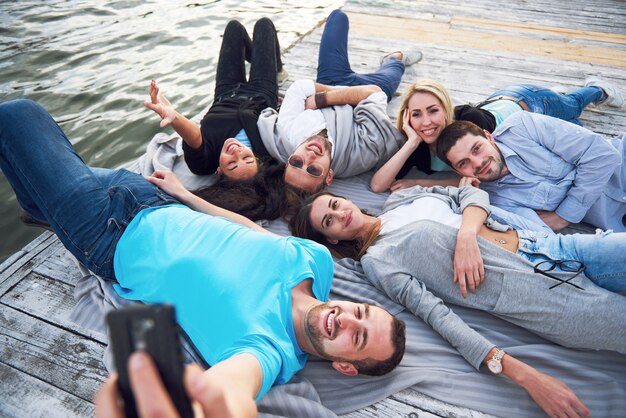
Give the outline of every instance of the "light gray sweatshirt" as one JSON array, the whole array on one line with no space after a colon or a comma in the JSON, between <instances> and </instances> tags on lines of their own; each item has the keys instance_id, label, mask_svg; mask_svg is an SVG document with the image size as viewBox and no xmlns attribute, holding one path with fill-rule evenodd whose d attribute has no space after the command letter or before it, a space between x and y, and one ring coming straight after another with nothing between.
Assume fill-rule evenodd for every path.
<instances>
[{"instance_id":1,"label":"light gray sweatshirt","mask_svg":"<svg viewBox=\"0 0 626 418\"><path fill-rule=\"evenodd\" d=\"M469 327L448 308L444 302L452 303L489 312L499 317L529 330L549 340L568 347L590 349L606 349L626 353L626 298L596 286L586 276L577 281L585 290L580 290L570 286L559 286L550 290L552 279L533 272L533 264L523 258L479 237L478 242L485 269L485 281L465 299L461 295L457 284L453 282L453 261L458 229L431 221L417 221L406 227L381 235L361 259L363 269L369 280L393 300L402 304L428 323L455 347L476 368L493 345ZM427 194L448 201L456 213L469 205L484 206L486 193L476 188L435 188L425 189L418 186L391 195L382 210L387 211ZM489 225L497 229L508 227L489 220ZM565 279L568 273L554 272Z\"/></svg>"}]
</instances>

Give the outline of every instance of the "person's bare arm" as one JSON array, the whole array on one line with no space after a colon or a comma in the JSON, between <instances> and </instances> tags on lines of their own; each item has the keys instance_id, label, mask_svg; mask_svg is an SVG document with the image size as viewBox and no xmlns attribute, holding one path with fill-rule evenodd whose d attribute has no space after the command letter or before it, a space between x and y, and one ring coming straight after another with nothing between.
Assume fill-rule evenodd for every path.
<instances>
[{"instance_id":1,"label":"person's bare arm","mask_svg":"<svg viewBox=\"0 0 626 418\"><path fill-rule=\"evenodd\" d=\"M475 206L467 206L462 214L462 222L458 232L454 256L454 282L458 283L461 294L465 299L467 296L467 286L473 294L476 288L481 284L484 279L484 266L477 240L478 234L488 215L482 208Z\"/></svg>"},{"instance_id":2,"label":"person's bare arm","mask_svg":"<svg viewBox=\"0 0 626 418\"><path fill-rule=\"evenodd\" d=\"M374 93L381 91L379 87L375 85L368 85L339 88L335 88L321 84L315 82L315 87L316 93L323 93L325 97L324 102L324 106L318 106L319 100L317 102L315 95L307 97L305 104L306 109L317 109L321 107L325 107L337 105L349 105L354 106Z\"/></svg>"},{"instance_id":3,"label":"person's bare arm","mask_svg":"<svg viewBox=\"0 0 626 418\"><path fill-rule=\"evenodd\" d=\"M502 374L509 378L526 390L531 397L548 416L553 417L591 417L590 411L569 387L564 383L546 374L542 373L525 363L506 353L501 362L502 366ZM492 357L496 350L494 347L484 360L485 365Z\"/></svg>"},{"instance_id":4,"label":"person's bare arm","mask_svg":"<svg viewBox=\"0 0 626 418\"><path fill-rule=\"evenodd\" d=\"M407 140L399 150L380 168L376 172L373 176L370 183L370 187L373 191L378 193L386 191L391 187L403 166L422 141L414 129L410 126L409 119L409 112L407 108L403 114L403 130L407 136Z\"/></svg>"},{"instance_id":5,"label":"person's bare arm","mask_svg":"<svg viewBox=\"0 0 626 418\"><path fill-rule=\"evenodd\" d=\"M167 171L155 171L152 175L146 178L147 180L192 209L210 215L223 217L257 231L272 234L272 232L263 228L251 220L241 215L210 203L188 191L173 172Z\"/></svg>"},{"instance_id":6,"label":"person's bare arm","mask_svg":"<svg viewBox=\"0 0 626 418\"><path fill-rule=\"evenodd\" d=\"M253 355L243 353L232 357L205 371L195 364L186 367L184 379L186 391L193 402L195 417L255 417L257 413L255 398L261 388L262 380L262 370L259 362ZM129 359L129 373L132 389L136 400L139 417L177 417L178 415L160 377L153 361L147 354L139 352L133 354ZM118 400L117 385L117 377L114 373L102 386L96 396L96 416L121 418L125 415Z\"/></svg>"},{"instance_id":7,"label":"person's bare arm","mask_svg":"<svg viewBox=\"0 0 626 418\"><path fill-rule=\"evenodd\" d=\"M234 356L217 364L202 373L198 365L195 369L188 370L185 376L186 387L190 397L198 402L202 407L205 417L257 417L257 411L255 399L261 388L263 375L260 363L252 354L244 353Z\"/></svg>"},{"instance_id":8,"label":"person's bare arm","mask_svg":"<svg viewBox=\"0 0 626 418\"><path fill-rule=\"evenodd\" d=\"M151 80L150 93L151 101L144 101L144 106L152 110L162 118L160 125L162 128L170 124L172 127L190 147L197 149L201 147L202 141L201 132L199 126L175 110L175 108L161 92L155 80Z\"/></svg>"}]
</instances>

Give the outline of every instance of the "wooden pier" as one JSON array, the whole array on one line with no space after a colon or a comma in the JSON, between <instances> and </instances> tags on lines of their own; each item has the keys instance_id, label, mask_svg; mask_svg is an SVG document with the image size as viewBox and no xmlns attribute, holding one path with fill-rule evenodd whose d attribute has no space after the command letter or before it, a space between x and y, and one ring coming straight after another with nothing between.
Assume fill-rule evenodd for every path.
<instances>
[{"instance_id":1,"label":"wooden pier","mask_svg":"<svg viewBox=\"0 0 626 418\"><path fill-rule=\"evenodd\" d=\"M461 0L388 0L369 7L357 1L348 2L344 8L350 18L350 58L355 71L364 72L376 70L381 55L396 50L420 49L424 55L423 61L407 70L398 92L418 78L433 78L447 86L457 103L478 102L497 89L509 84L530 83L549 87L560 85L567 87L581 86L587 76L599 76L612 82L626 95L626 5L622 0L550 0L503 1L479 0L468 2ZM87 417L93 415L93 396L107 374L101 360L105 346L105 336L78 326L69 319L74 303L74 287L81 273L53 234L46 232L0 265L0 417ZM480 413L442 403L408 389L372 406L347 415L351 417L408 416L412 411L420 416L486 416ZM292 81L299 78L315 78L317 54L323 23L287 50L284 59ZM608 136L626 132L626 108L591 107L583 113L582 120L588 128ZM390 104L390 114L394 114L398 99Z\"/></svg>"}]
</instances>

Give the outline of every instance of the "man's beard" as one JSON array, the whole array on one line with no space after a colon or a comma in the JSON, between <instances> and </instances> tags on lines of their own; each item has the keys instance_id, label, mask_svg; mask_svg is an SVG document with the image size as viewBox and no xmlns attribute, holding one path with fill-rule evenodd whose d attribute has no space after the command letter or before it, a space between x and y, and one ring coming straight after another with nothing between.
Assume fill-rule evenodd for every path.
<instances>
[{"instance_id":1,"label":"man's beard","mask_svg":"<svg viewBox=\"0 0 626 418\"><path fill-rule=\"evenodd\" d=\"M305 318L305 331L312 345L318 356L327 359L332 359L325 350L323 346L323 341L325 336L316 324L318 324L321 318L322 312L327 309L331 309L331 306L327 303L322 303L310 309Z\"/></svg>"},{"instance_id":2,"label":"man's beard","mask_svg":"<svg viewBox=\"0 0 626 418\"><path fill-rule=\"evenodd\" d=\"M474 172L474 177L478 178L479 180L488 182L497 180L504 177L503 172L505 167L504 162L505 161L501 151L497 147L496 149L499 155L499 159L496 159L496 157L490 157L484 161L482 165ZM479 173L482 169L490 160L493 161L490 168L490 171L479 177L476 173Z\"/></svg>"}]
</instances>

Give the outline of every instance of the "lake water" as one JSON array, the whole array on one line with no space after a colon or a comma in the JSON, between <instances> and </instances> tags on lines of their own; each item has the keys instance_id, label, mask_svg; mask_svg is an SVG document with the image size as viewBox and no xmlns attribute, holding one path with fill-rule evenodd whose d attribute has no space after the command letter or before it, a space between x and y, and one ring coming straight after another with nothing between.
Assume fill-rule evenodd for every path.
<instances>
[{"instance_id":1,"label":"lake water","mask_svg":"<svg viewBox=\"0 0 626 418\"><path fill-rule=\"evenodd\" d=\"M170 99L184 115L193 116L209 104L208 96L212 95L215 68L223 30L230 19L239 19L251 33L255 21L264 15L273 19L283 49L294 42L344 2L335 0L280 1L276 0L248 1L243 0L183 1L174 0L108 1L95 0L69 1L0 1L0 101L21 98L34 99L46 107L63 129L87 164L100 167L116 167L133 160L142 154L148 141L159 129L158 118L142 106L151 79L157 79ZM40 229L22 226L17 217L17 202L4 176L0 174L0 261L4 260L41 233Z\"/></svg>"}]
</instances>

